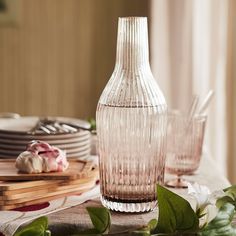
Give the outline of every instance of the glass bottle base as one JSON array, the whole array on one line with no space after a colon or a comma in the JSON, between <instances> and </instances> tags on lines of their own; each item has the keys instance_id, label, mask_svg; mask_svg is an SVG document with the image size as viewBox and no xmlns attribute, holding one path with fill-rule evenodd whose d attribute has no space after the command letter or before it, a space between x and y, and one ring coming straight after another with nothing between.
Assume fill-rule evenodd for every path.
<instances>
[{"instance_id":1,"label":"glass bottle base","mask_svg":"<svg viewBox=\"0 0 236 236\"><path fill-rule=\"evenodd\" d=\"M113 211L124 212L136 213L141 212L148 212L154 210L157 206L157 201L139 202L124 202L117 200L110 200L103 196L101 196L101 201L103 205L104 206L109 209Z\"/></svg>"}]
</instances>

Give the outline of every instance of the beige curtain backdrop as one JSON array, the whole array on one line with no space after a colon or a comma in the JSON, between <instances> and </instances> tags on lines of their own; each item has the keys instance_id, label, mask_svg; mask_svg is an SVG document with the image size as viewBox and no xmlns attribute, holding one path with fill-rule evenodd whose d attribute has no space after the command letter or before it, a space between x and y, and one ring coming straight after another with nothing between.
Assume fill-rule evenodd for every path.
<instances>
[{"instance_id":1,"label":"beige curtain backdrop","mask_svg":"<svg viewBox=\"0 0 236 236\"><path fill-rule=\"evenodd\" d=\"M214 99L209 108L207 113L208 115L207 130L205 138L206 150L215 160L223 173L229 176L231 181L236 182L236 175L234 170L235 164L235 145L233 132L229 133L233 126L232 111L236 112L230 94L235 94L228 88L232 88L233 79L232 74L229 74L229 70L235 69L235 64L229 68L232 58L229 41L232 45L232 27L236 25L233 22L233 12L236 13L232 9L233 1L223 0L153 0L151 3L151 39L152 65L153 71L167 99L170 108L179 108L186 112L194 94L198 94L202 99L211 88L215 91Z\"/></svg>"},{"instance_id":2,"label":"beige curtain backdrop","mask_svg":"<svg viewBox=\"0 0 236 236\"><path fill-rule=\"evenodd\" d=\"M236 184L236 0L229 0L229 13L228 36L228 53L227 62L228 60L227 67L227 101L228 127L228 153L229 159L228 164L229 176L233 183Z\"/></svg>"},{"instance_id":3,"label":"beige curtain backdrop","mask_svg":"<svg viewBox=\"0 0 236 236\"><path fill-rule=\"evenodd\" d=\"M22 115L56 116L58 115L85 118L90 117L95 115L96 105L101 92L110 76L112 72L115 60L117 22L119 16L139 15L143 16L147 15L148 8L146 0L52 0L18 0L20 8L20 20L16 26L0 25L0 112L16 112Z\"/></svg>"}]
</instances>

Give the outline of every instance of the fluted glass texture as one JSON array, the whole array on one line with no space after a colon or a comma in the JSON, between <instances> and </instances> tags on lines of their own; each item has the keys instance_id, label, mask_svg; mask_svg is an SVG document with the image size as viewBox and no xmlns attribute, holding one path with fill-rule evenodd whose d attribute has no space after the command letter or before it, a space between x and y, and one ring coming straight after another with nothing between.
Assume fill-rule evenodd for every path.
<instances>
[{"instance_id":1,"label":"fluted glass texture","mask_svg":"<svg viewBox=\"0 0 236 236\"><path fill-rule=\"evenodd\" d=\"M130 17L126 18L119 18L117 42L117 51L115 67L111 77L102 94L98 103L96 116L97 122L100 174L100 179L102 199L102 203L107 207L113 210L127 212L142 212L152 210L156 205L156 183L163 183L164 173L166 130L166 114L167 106L163 95L154 79L149 65L148 44L147 19L144 17Z\"/></svg>"}]
</instances>

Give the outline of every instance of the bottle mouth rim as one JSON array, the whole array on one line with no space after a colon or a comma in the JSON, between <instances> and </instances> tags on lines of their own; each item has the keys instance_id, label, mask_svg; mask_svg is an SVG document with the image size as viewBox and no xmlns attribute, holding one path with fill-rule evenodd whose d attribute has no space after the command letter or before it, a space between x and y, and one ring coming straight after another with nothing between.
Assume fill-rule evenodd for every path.
<instances>
[{"instance_id":1,"label":"bottle mouth rim","mask_svg":"<svg viewBox=\"0 0 236 236\"><path fill-rule=\"evenodd\" d=\"M131 16L127 17L119 17L119 20L131 21L134 20L147 20L147 17L143 16Z\"/></svg>"}]
</instances>

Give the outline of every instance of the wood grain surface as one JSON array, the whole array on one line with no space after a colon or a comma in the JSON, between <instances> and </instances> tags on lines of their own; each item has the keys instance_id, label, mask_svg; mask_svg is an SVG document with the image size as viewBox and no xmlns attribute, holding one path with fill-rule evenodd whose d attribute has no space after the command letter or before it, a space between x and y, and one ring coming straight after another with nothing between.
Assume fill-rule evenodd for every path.
<instances>
[{"instance_id":1,"label":"wood grain surface","mask_svg":"<svg viewBox=\"0 0 236 236\"><path fill-rule=\"evenodd\" d=\"M46 202L55 199L67 196L73 195L80 194L87 191L96 185L96 180L97 182L99 173L98 171L98 167L88 169L84 168L86 172L86 175L81 175L80 178L73 180L44 180L14 181L4 181L0 182L0 210L6 210L24 206Z\"/></svg>"},{"instance_id":2,"label":"wood grain surface","mask_svg":"<svg viewBox=\"0 0 236 236\"><path fill-rule=\"evenodd\" d=\"M4 159L0 161L0 180L8 181L13 180L17 181L24 180L67 180L76 179L84 177L89 173L87 172L93 168L93 166L92 162L88 162L76 160L75 161L71 160L69 162L69 166L67 170L63 172L53 172L36 174L32 174L22 173L17 170L15 166L15 160L9 161L10 160L5 161Z\"/></svg>"}]
</instances>

